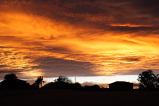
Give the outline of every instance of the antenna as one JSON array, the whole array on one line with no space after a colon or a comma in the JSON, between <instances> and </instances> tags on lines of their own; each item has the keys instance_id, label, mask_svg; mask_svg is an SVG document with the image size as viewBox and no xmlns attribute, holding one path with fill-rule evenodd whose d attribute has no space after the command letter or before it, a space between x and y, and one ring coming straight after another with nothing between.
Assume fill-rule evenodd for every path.
<instances>
[{"instance_id":1,"label":"antenna","mask_svg":"<svg viewBox=\"0 0 159 106\"><path fill-rule=\"evenodd\" d=\"M75 84L76 82L76 75L75 77Z\"/></svg>"}]
</instances>

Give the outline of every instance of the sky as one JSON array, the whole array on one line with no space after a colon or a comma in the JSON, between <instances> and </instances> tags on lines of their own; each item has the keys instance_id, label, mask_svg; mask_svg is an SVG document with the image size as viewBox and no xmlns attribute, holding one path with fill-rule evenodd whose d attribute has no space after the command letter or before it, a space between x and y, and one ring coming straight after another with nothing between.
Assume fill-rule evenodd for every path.
<instances>
[{"instance_id":1,"label":"sky","mask_svg":"<svg viewBox=\"0 0 159 106\"><path fill-rule=\"evenodd\" d=\"M155 72L159 72L159 16L158 12L159 8L159 0L0 0L0 78L3 78L4 74L9 73L15 73L22 78L34 78L41 75L45 77L56 77L60 75L69 76L122 76L137 75L141 72L148 69L154 70Z\"/></svg>"}]
</instances>

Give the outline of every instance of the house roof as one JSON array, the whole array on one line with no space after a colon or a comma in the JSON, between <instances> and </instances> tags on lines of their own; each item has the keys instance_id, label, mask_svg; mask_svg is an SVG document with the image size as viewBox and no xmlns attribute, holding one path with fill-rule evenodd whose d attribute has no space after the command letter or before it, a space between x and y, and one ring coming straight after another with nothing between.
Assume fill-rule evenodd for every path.
<instances>
[{"instance_id":1,"label":"house roof","mask_svg":"<svg viewBox=\"0 0 159 106\"><path fill-rule=\"evenodd\" d=\"M108 84L110 85L115 84L133 84L133 83L122 81L117 81L112 83Z\"/></svg>"}]
</instances>

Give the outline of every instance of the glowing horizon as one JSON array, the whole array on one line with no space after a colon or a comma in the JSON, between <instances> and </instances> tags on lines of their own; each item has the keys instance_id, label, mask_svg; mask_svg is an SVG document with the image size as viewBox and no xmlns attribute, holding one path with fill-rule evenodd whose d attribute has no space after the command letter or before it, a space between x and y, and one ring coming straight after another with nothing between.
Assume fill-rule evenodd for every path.
<instances>
[{"instance_id":1,"label":"glowing horizon","mask_svg":"<svg viewBox=\"0 0 159 106\"><path fill-rule=\"evenodd\" d=\"M71 76L67 77L74 83L77 82L82 84L84 83L88 84L86 83L91 84L107 84L112 83L116 81L124 81L134 83L138 83L137 78L139 77L136 75L115 75L113 76ZM48 78L44 78L44 81L48 82L46 83L51 82L55 82L53 81L59 77L50 77ZM95 79L97 80L94 80Z\"/></svg>"}]
</instances>

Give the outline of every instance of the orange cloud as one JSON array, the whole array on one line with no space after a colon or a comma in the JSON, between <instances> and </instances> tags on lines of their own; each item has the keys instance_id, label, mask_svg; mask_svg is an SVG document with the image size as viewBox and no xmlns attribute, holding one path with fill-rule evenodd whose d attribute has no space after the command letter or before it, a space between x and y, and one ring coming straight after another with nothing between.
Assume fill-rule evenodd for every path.
<instances>
[{"instance_id":1,"label":"orange cloud","mask_svg":"<svg viewBox=\"0 0 159 106\"><path fill-rule=\"evenodd\" d=\"M63 66L67 67L66 63L71 67L69 63L73 64L74 69L78 68L76 73L78 74L83 73L87 75L102 75L125 74L136 73L140 70L147 69L153 69L158 70L159 68L158 62L159 58L158 50L159 42L158 34L148 34L121 32L117 32L113 30L105 30L89 26L89 23L85 28L84 24L79 25L75 24L62 20L57 20L54 18L50 18L42 15L32 14L26 12L8 11L0 12L0 41L2 42L0 45L0 58L1 56L0 64L4 70L16 70L20 71L23 76L27 76L31 77L39 75L44 75L49 76L46 70L49 70L49 73L58 74L68 73L68 74L72 73L76 74L72 69L62 70L65 72L61 72L62 69L56 69L55 73L47 68L54 65L54 60L58 61L58 67ZM134 27L136 28L145 26L146 25L134 24L111 24L108 26L121 27ZM102 20L95 17L92 21ZM42 62L41 58L47 58ZM89 21L89 16L85 18ZM83 65L88 68L80 67ZM49 66L45 64L49 62ZM39 62L37 61L34 60L39 60ZM71 70L71 72L67 71Z\"/></svg>"}]
</instances>

